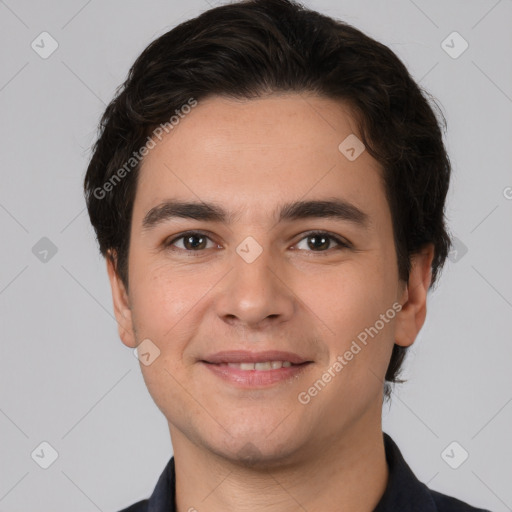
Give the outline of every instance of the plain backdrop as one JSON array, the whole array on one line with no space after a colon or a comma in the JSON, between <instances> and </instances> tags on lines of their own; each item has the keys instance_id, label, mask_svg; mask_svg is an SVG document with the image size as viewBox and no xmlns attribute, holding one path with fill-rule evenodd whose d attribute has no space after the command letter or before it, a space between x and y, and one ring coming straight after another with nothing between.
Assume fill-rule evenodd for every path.
<instances>
[{"instance_id":1,"label":"plain backdrop","mask_svg":"<svg viewBox=\"0 0 512 512\"><path fill-rule=\"evenodd\" d=\"M56 1L0 0L0 136L1 152L0 219L1 231L0 276L1 349L0 358L0 511L115 511L149 495L172 452L167 423L146 390L136 357L118 338L104 260L100 257L83 199L82 184L99 118L136 57L156 37L214 5L211 0L165 1L87 0ZM430 295L427 321L407 359L404 375L409 381L393 390L392 404L383 408L383 429L394 438L415 474L432 488L494 511L512 511L512 374L511 369L512 263L512 0L395 0L391 1L309 0L304 5L344 20L389 46L404 62L415 79L438 99L448 122L446 141L454 170L446 214L456 244L437 287ZM444 450L453 442L454 455L470 454L456 470L447 464ZM36 454L50 457L54 449L58 458L45 470Z\"/></svg>"}]
</instances>

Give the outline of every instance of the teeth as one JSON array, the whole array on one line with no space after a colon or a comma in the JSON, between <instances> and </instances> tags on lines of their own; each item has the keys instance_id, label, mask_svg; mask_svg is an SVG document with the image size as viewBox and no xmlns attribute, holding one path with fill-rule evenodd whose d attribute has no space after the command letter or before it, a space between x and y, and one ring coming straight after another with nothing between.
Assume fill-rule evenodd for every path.
<instances>
[{"instance_id":1,"label":"teeth","mask_svg":"<svg viewBox=\"0 0 512 512\"><path fill-rule=\"evenodd\" d=\"M266 361L268 362L246 363L227 363L228 367L236 368L242 370L265 370L278 369L282 367L289 367L293 364L288 361Z\"/></svg>"}]
</instances>

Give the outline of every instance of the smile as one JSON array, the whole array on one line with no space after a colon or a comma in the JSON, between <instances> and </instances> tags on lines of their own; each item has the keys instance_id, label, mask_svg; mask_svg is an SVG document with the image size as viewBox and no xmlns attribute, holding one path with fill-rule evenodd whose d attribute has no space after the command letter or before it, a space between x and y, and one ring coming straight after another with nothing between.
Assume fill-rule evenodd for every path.
<instances>
[{"instance_id":1,"label":"smile","mask_svg":"<svg viewBox=\"0 0 512 512\"><path fill-rule=\"evenodd\" d=\"M253 362L231 363L208 363L203 361L202 365L222 380L243 388L266 387L287 381L303 372L312 362L306 362L298 364L294 364L288 361L271 361L252 363Z\"/></svg>"},{"instance_id":2,"label":"smile","mask_svg":"<svg viewBox=\"0 0 512 512\"><path fill-rule=\"evenodd\" d=\"M228 366L232 368L237 368L241 370L265 370L278 369L282 367L288 367L292 366L292 363L288 361L268 361L264 362L260 362L252 363L254 362L231 363L222 363L218 365Z\"/></svg>"}]
</instances>

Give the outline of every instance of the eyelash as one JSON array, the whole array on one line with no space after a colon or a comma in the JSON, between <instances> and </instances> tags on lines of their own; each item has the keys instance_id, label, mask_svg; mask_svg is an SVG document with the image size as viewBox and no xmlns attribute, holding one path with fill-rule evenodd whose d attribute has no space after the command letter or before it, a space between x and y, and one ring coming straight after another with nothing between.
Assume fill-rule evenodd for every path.
<instances>
[{"instance_id":1,"label":"eyelash","mask_svg":"<svg viewBox=\"0 0 512 512\"><path fill-rule=\"evenodd\" d=\"M304 235L297 243L298 245L302 240L316 236L323 236L334 241L339 245L336 247L321 251L307 251L305 252L322 253L327 253L331 250L351 249L351 245L339 237L326 231L311 231L304 234ZM197 250L190 250L178 248L173 248L172 245L179 240L184 239L184 238L197 235L205 237L212 241L210 237L206 233L199 231L190 231L183 233L169 241L164 243L164 247L173 251L178 251L187 253L191 256L199 256L207 249Z\"/></svg>"}]
</instances>

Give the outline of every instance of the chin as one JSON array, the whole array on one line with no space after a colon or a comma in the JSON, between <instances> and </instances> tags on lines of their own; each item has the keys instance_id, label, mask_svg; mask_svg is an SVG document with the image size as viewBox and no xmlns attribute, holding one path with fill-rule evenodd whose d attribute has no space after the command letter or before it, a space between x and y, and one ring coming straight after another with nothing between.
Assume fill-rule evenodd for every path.
<instances>
[{"instance_id":1,"label":"chin","mask_svg":"<svg viewBox=\"0 0 512 512\"><path fill-rule=\"evenodd\" d=\"M290 433L290 437L294 442L292 446L289 439L287 442L281 439L269 439L263 431L258 435L252 432L232 437L226 438L220 443L209 444L208 448L218 456L225 459L238 466L264 470L285 466L291 464L300 448L297 442L297 438Z\"/></svg>"}]
</instances>

